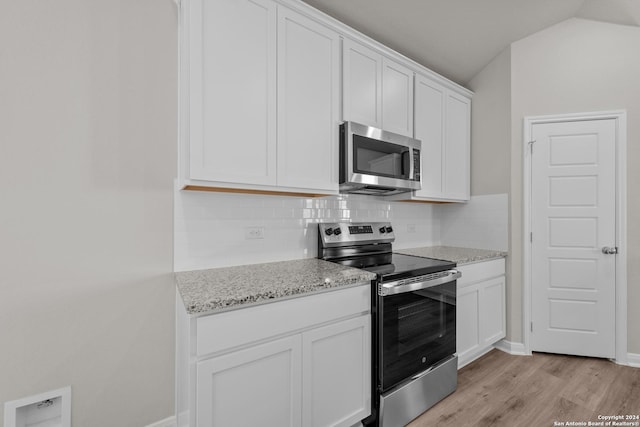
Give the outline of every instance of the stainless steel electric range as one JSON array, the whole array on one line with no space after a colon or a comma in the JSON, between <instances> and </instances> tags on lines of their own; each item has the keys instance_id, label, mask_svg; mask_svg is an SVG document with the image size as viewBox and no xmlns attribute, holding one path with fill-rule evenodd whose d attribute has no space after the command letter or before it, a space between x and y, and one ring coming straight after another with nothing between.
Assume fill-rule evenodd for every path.
<instances>
[{"instance_id":1,"label":"stainless steel electric range","mask_svg":"<svg viewBox=\"0 0 640 427\"><path fill-rule=\"evenodd\" d=\"M396 237L393 228L389 222L363 223L344 223L319 223L318 232L318 258L362 269L376 273L377 278L372 287L372 369L372 415L362 422L368 426L399 427L405 425L440 400L455 390L457 383L456 327L456 280L461 276L453 262L393 253L392 244Z\"/></svg>"}]
</instances>

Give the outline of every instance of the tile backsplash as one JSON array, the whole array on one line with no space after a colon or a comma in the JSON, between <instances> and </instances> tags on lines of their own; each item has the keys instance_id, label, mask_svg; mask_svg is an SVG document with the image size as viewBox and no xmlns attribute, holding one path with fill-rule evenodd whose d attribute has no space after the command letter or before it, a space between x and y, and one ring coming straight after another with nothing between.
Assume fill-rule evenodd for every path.
<instances>
[{"instance_id":1,"label":"tile backsplash","mask_svg":"<svg viewBox=\"0 0 640 427\"><path fill-rule=\"evenodd\" d=\"M354 195L344 195L316 198L306 198L189 191L176 191L175 202L175 248L174 257L175 271L182 271L294 259L317 257L317 222L346 221L360 222L369 221L391 221L396 233L395 248L436 245L440 243L440 226L436 205L394 202L378 197ZM249 227L262 227L264 239L246 239Z\"/></svg>"},{"instance_id":2,"label":"tile backsplash","mask_svg":"<svg viewBox=\"0 0 640 427\"><path fill-rule=\"evenodd\" d=\"M188 191L175 190L174 271L183 271L305 258L317 257L317 223L339 221L391 221L397 238L393 245L396 249L438 245L462 246L503 250L507 242L507 195L475 196L469 203L446 205L394 202L381 197L350 195L310 198ZM254 239L248 238L255 226L262 231L262 238Z\"/></svg>"},{"instance_id":3,"label":"tile backsplash","mask_svg":"<svg viewBox=\"0 0 640 427\"><path fill-rule=\"evenodd\" d=\"M441 205L439 208L441 240L443 245L508 251L508 194L495 194L491 195L475 196L466 204L453 204Z\"/></svg>"}]
</instances>

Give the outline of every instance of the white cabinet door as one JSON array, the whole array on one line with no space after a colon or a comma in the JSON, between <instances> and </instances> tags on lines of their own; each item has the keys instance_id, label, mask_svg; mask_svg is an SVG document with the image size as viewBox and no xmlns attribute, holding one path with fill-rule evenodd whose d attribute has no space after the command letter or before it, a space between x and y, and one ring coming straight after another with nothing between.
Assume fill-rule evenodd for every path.
<instances>
[{"instance_id":1,"label":"white cabinet door","mask_svg":"<svg viewBox=\"0 0 640 427\"><path fill-rule=\"evenodd\" d=\"M337 168L338 159L339 83L340 62L339 53L339 35L326 27L281 6L278 10L278 157L277 185L282 186L338 191Z\"/></svg>"},{"instance_id":2,"label":"white cabinet door","mask_svg":"<svg viewBox=\"0 0 640 427\"><path fill-rule=\"evenodd\" d=\"M412 137L414 133L413 119L414 115L414 104L413 100L414 90L414 78L413 71L387 58L383 58L382 79L382 119L383 117L382 127L384 130Z\"/></svg>"},{"instance_id":3,"label":"white cabinet door","mask_svg":"<svg viewBox=\"0 0 640 427\"><path fill-rule=\"evenodd\" d=\"M462 278L458 280L457 302L456 307L456 337L458 358L458 366L461 367L476 359L491 349L493 345L506 336L505 271L505 262L502 258L489 261L464 265L456 267L462 272Z\"/></svg>"},{"instance_id":4,"label":"white cabinet door","mask_svg":"<svg viewBox=\"0 0 640 427\"><path fill-rule=\"evenodd\" d=\"M446 198L460 200L469 200L470 196L470 110L471 103L470 99L449 91L446 100L444 158L444 173L443 192Z\"/></svg>"},{"instance_id":5,"label":"white cabinet door","mask_svg":"<svg viewBox=\"0 0 640 427\"><path fill-rule=\"evenodd\" d=\"M348 39L344 39L343 46L343 119L383 129L392 132L413 137L413 71L402 65L383 56L379 53Z\"/></svg>"},{"instance_id":6,"label":"white cabinet door","mask_svg":"<svg viewBox=\"0 0 640 427\"><path fill-rule=\"evenodd\" d=\"M442 198L444 123L444 110L446 95L446 89L431 80L418 75L415 84L415 137L422 142L421 159L421 167L422 189L415 192L415 196L423 198Z\"/></svg>"},{"instance_id":7,"label":"white cabinet door","mask_svg":"<svg viewBox=\"0 0 640 427\"><path fill-rule=\"evenodd\" d=\"M480 298L478 286L472 286L458 290L456 305L456 343L458 356L460 361L459 365L473 356L474 352L477 352L481 344L479 311L480 303L479 305Z\"/></svg>"},{"instance_id":8,"label":"white cabinet door","mask_svg":"<svg viewBox=\"0 0 640 427\"><path fill-rule=\"evenodd\" d=\"M371 408L371 365L370 316L366 315L313 330L303 334L303 427L342 426L349 427L369 416Z\"/></svg>"},{"instance_id":9,"label":"white cabinet door","mask_svg":"<svg viewBox=\"0 0 640 427\"><path fill-rule=\"evenodd\" d=\"M197 427L253 426L296 427L301 426L301 338L299 334L210 359L197 363Z\"/></svg>"},{"instance_id":10,"label":"white cabinet door","mask_svg":"<svg viewBox=\"0 0 640 427\"><path fill-rule=\"evenodd\" d=\"M391 197L396 200L466 201L470 199L470 111L471 99L453 91L425 76L417 74L415 78L414 129L416 138L422 142L421 162L422 190Z\"/></svg>"},{"instance_id":11,"label":"white cabinet door","mask_svg":"<svg viewBox=\"0 0 640 427\"><path fill-rule=\"evenodd\" d=\"M189 114L189 178L199 180L270 185L276 185L276 4L266 0L220 0L212 1L194 0L190 2L189 23L190 51L189 68L190 99Z\"/></svg>"},{"instance_id":12,"label":"white cabinet door","mask_svg":"<svg viewBox=\"0 0 640 427\"><path fill-rule=\"evenodd\" d=\"M491 345L506 336L505 289L505 278L502 276L483 283L480 301L480 311L483 315L481 337L484 345Z\"/></svg>"},{"instance_id":13,"label":"white cabinet door","mask_svg":"<svg viewBox=\"0 0 640 427\"><path fill-rule=\"evenodd\" d=\"M345 121L352 121L382 129L382 56L374 51L348 39L344 39L343 44L343 117Z\"/></svg>"}]
</instances>

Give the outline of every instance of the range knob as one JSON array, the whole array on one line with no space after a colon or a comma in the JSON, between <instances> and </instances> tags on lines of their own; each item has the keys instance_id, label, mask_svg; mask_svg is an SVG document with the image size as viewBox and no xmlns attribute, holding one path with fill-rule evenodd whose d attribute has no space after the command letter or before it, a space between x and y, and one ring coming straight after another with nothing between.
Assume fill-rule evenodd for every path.
<instances>
[{"instance_id":1,"label":"range knob","mask_svg":"<svg viewBox=\"0 0 640 427\"><path fill-rule=\"evenodd\" d=\"M335 234L333 235L337 235L336 236L341 234L341 230L340 228L336 228L333 233Z\"/></svg>"},{"instance_id":2,"label":"range knob","mask_svg":"<svg viewBox=\"0 0 640 427\"><path fill-rule=\"evenodd\" d=\"M389 233L393 232L393 230L391 226L387 226L386 228L386 232Z\"/></svg>"},{"instance_id":3,"label":"range knob","mask_svg":"<svg viewBox=\"0 0 640 427\"><path fill-rule=\"evenodd\" d=\"M383 234L387 231L386 228L387 227L382 226L384 227L380 227L379 230L380 233Z\"/></svg>"},{"instance_id":4,"label":"range knob","mask_svg":"<svg viewBox=\"0 0 640 427\"><path fill-rule=\"evenodd\" d=\"M332 235L334 232L332 228L328 228L325 230L325 234L328 236Z\"/></svg>"}]
</instances>

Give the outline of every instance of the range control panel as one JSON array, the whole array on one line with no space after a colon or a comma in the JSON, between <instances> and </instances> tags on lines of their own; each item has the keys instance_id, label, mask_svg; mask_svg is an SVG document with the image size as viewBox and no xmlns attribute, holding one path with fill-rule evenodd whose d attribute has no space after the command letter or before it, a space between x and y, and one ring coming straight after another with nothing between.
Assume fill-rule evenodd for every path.
<instances>
[{"instance_id":1,"label":"range control panel","mask_svg":"<svg viewBox=\"0 0 640 427\"><path fill-rule=\"evenodd\" d=\"M395 237L393 228L389 222L369 223L352 223L345 222L341 223L324 223L318 224L319 230L319 237L322 241L324 247L334 246L339 244L373 242L393 242Z\"/></svg>"}]
</instances>

